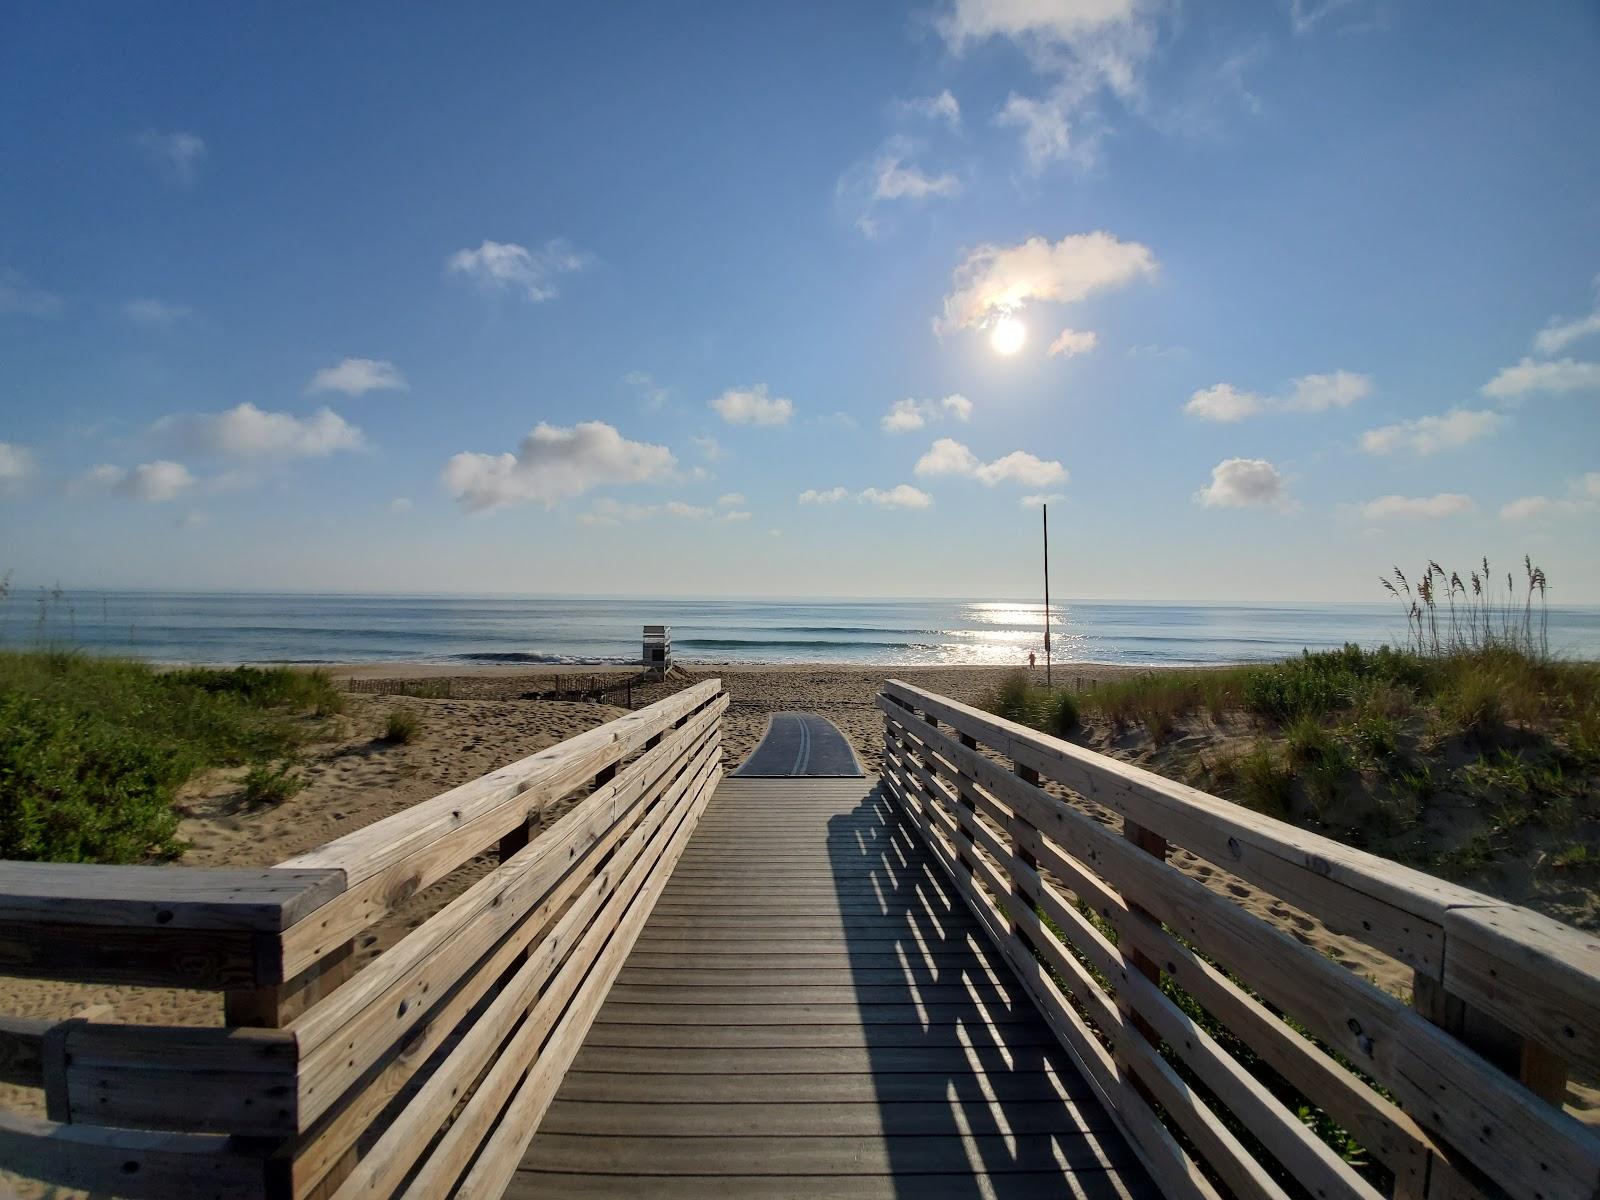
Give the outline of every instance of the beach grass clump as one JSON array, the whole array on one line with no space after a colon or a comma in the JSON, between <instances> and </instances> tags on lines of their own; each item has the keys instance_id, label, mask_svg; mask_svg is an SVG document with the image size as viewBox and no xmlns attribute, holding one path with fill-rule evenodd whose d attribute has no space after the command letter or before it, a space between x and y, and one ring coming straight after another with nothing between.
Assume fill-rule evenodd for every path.
<instances>
[{"instance_id":1,"label":"beach grass clump","mask_svg":"<svg viewBox=\"0 0 1600 1200\"><path fill-rule=\"evenodd\" d=\"M384 740L397 744L410 744L420 735L422 724L420 716L413 707L405 706L397 706L388 712L385 724Z\"/></svg>"},{"instance_id":2,"label":"beach grass clump","mask_svg":"<svg viewBox=\"0 0 1600 1200\"><path fill-rule=\"evenodd\" d=\"M296 770L292 758L273 763L258 763L249 769L243 779L243 797L247 805L254 806L267 805L276 807L300 792L305 785L305 780Z\"/></svg>"},{"instance_id":3,"label":"beach grass clump","mask_svg":"<svg viewBox=\"0 0 1600 1200\"><path fill-rule=\"evenodd\" d=\"M1079 724L1079 714L1073 693L1066 689L1048 689L1035 684L1021 671L1005 678L988 697L984 707L1005 719L1024 724L1058 736L1070 734Z\"/></svg>"},{"instance_id":4,"label":"beach grass clump","mask_svg":"<svg viewBox=\"0 0 1600 1200\"><path fill-rule=\"evenodd\" d=\"M123 863L173 857L181 850L173 802L179 788L202 769L283 760L322 729L335 692L326 676L283 668L162 671L136 661L101 658L55 649L0 652L0 858L51 861Z\"/></svg>"}]
</instances>

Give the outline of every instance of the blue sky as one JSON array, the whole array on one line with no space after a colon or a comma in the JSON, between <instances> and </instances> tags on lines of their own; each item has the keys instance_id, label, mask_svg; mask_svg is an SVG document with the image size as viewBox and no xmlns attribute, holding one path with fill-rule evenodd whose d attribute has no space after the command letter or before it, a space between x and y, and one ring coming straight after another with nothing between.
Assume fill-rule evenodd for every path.
<instances>
[{"instance_id":1,"label":"blue sky","mask_svg":"<svg viewBox=\"0 0 1600 1200\"><path fill-rule=\"evenodd\" d=\"M7 5L0 19L0 553L23 584L299 590L837 595L1028 595L1035 587L1039 499L1050 502L1055 589L1066 596L1196 599L1382 599L1373 580L1392 564L1541 561L1561 602L1600 602L1600 12L1591 4L930 0L913 4L386 7Z\"/></svg>"}]
</instances>

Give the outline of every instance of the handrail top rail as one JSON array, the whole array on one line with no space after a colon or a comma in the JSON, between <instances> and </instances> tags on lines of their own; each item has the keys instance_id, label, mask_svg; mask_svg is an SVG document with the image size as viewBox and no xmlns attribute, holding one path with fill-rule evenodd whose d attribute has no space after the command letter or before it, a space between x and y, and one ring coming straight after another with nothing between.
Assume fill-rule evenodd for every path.
<instances>
[{"instance_id":1,"label":"handrail top rail","mask_svg":"<svg viewBox=\"0 0 1600 1200\"><path fill-rule=\"evenodd\" d=\"M282 932L345 889L344 874L338 870L307 869L78 864L0 860L0 924L12 925L41 923L182 930L226 930Z\"/></svg>"}]
</instances>

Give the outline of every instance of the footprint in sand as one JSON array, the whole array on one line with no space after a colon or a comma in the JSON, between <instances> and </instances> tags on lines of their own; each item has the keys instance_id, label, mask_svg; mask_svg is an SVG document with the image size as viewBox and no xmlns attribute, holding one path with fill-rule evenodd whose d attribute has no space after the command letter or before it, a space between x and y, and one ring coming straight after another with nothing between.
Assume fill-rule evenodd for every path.
<instances>
[{"instance_id":1,"label":"footprint in sand","mask_svg":"<svg viewBox=\"0 0 1600 1200\"><path fill-rule=\"evenodd\" d=\"M1251 896L1254 893L1247 887L1237 884L1231 883L1227 885L1227 890L1231 895L1242 898Z\"/></svg>"}]
</instances>

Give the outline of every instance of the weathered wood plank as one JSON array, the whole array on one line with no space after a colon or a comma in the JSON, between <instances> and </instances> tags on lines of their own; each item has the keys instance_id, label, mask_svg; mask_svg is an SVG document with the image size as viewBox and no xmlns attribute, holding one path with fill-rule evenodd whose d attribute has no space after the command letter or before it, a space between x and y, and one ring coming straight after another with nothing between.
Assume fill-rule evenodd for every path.
<instances>
[{"instance_id":1,"label":"weathered wood plank","mask_svg":"<svg viewBox=\"0 0 1600 1200\"><path fill-rule=\"evenodd\" d=\"M1600 935L1576 930L1520 907L1499 904L1492 907L1452 910L1445 918L1447 948L1443 987L1513 1030L1592 1073L1600 1073Z\"/></svg>"},{"instance_id":2,"label":"weathered wood plank","mask_svg":"<svg viewBox=\"0 0 1600 1200\"><path fill-rule=\"evenodd\" d=\"M1054 1035L1036 1022L1014 1024L1001 1028L985 1024L955 1025L942 1023L920 1028L915 1024L782 1024L698 1026L693 1024L618 1022L602 1019L595 1022L588 1039L590 1045L612 1047L841 1048L949 1047L1006 1048L1055 1045Z\"/></svg>"},{"instance_id":3,"label":"weathered wood plank","mask_svg":"<svg viewBox=\"0 0 1600 1200\"><path fill-rule=\"evenodd\" d=\"M0 927L79 925L156 930L282 931L344 890L344 872L326 869L209 868L20 862L0 860Z\"/></svg>"},{"instance_id":4,"label":"weathered wood plank","mask_svg":"<svg viewBox=\"0 0 1600 1200\"><path fill-rule=\"evenodd\" d=\"M439 1144L430 1151L408 1191L424 1196L447 1194L525 1070L536 1063L542 1041L557 1026L565 1007L618 925L618 917L670 846L679 823L691 819L697 796L702 795L717 770L714 751L696 760L674 790L652 807L627 843L627 854L603 889L595 893L597 912L574 911L570 936L547 939L545 962L533 958L518 973L528 975L503 991L456 1050L445 1071L431 1078L384 1133L336 1194L340 1198L391 1195L423 1152L434 1131L450 1114L451 1103L511 1032L511 1038ZM537 986L546 977L552 980L541 994Z\"/></svg>"},{"instance_id":5,"label":"weathered wood plank","mask_svg":"<svg viewBox=\"0 0 1600 1200\"><path fill-rule=\"evenodd\" d=\"M557 1090L561 1079L578 1051L613 978L625 960L663 885L706 806L720 776L720 766L713 762L711 773L684 798L676 828L663 826L664 845L655 861L643 861L634 869L641 874L619 886L616 902L627 906L605 923L609 938L597 956L585 955L582 980L570 993L571 1001L552 1030L539 1058L517 1086L493 1133L488 1135L466 1175L451 1194L466 1200L497 1200L502 1196ZM404 1200L424 1200L438 1193L425 1172L408 1189ZM465 1113L446 1136L446 1143L462 1124ZM447 1182L453 1175L443 1171L433 1179Z\"/></svg>"},{"instance_id":6,"label":"weathered wood plank","mask_svg":"<svg viewBox=\"0 0 1600 1200\"><path fill-rule=\"evenodd\" d=\"M527 789L487 808L465 804L436 811L425 821L411 820L393 833L410 839L411 850L397 857L384 853L380 865L364 861L365 876L352 882L345 892L285 932L282 938L283 969L292 975L318 961L416 893L438 881L500 837L537 819L556 794L531 784ZM693 715L692 719L628 766L627 770L583 799L581 809L603 824L605 812L625 813L715 733L728 699L721 695ZM569 814L537 839L548 847L551 836L558 827L574 837L580 836ZM371 842L367 832L388 823L380 822L349 836L365 838L358 846L344 848L353 855ZM436 799L387 819L411 818L420 808L437 805ZM587 836L598 837L603 830L589 828Z\"/></svg>"},{"instance_id":7,"label":"weathered wood plank","mask_svg":"<svg viewBox=\"0 0 1600 1200\"><path fill-rule=\"evenodd\" d=\"M685 1174L770 1174L807 1176L940 1174L983 1169L993 1173L1056 1171L1059 1191L1062 1175L1135 1167L1133 1156L1119 1141L1094 1133L1058 1133L1015 1136L991 1134L972 1136L953 1132L947 1136L761 1137L694 1136L589 1138L565 1134L542 1134L533 1144L525 1166L531 1170L590 1172L603 1162L608 1170L645 1176Z\"/></svg>"},{"instance_id":8,"label":"weathered wood plank","mask_svg":"<svg viewBox=\"0 0 1600 1200\"><path fill-rule=\"evenodd\" d=\"M0 974L91 983L222 991L232 988L253 987L276 970L261 963L255 935L248 931L120 928L110 935L105 927L41 922L15 925L0 924Z\"/></svg>"},{"instance_id":9,"label":"weathered wood plank","mask_svg":"<svg viewBox=\"0 0 1600 1200\"><path fill-rule=\"evenodd\" d=\"M663 1070L672 1060L637 1058L633 1069L608 1072L582 1071L586 1048L562 1083L561 1100L670 1104L781 1104L794 1106L909 1102L938 1103L948 1109L953 1102L1066 1101L1073 1098L1057 1075L1044 1071L978 1074L964 1057L947 1053L942 1065L918 1072L886 1072L864 1058L851 1073L733 1070L689 1072ZM1091 1094L1079 1090L1087 1104L1071 1113L1072 1129L1110 1128L1109 1120ZM920 1060L925 1066L940 1062L929 1052ZM772 1066L770 1058L759 1065Z\"/></svg>"},{"instance_id":10,"label":"weathered wood plank","mask_svg":"<svg viewBox=\"0 0 1600 1200\"><path fill-rule=\"evenodd\" d=\"M528 807L555 799L592 780L600 770L643 747L648 739L672 726L677 719L717 700L721 681L712 678L664 700L562 742L279 865L286 868L335 868L344 870L351 886L420 852L439 839L520 799L503 826L486 825L485 846L528 815Z\"/></svg>"},{"instance_id":11,"label":"weathered wood plank","mask_svg":"<svg viewBox=\"0 0 1600 1200\"><path fill-rule=\"evenodd\" d=\"M720 1089L706 1088L699 1099L678 1099L671 1102L564 1098L552 1104L541 1125L541 1133L615 1138L736 1136L741 1137L949 1137L962 1133L1010 1135L1086 1134L1082 1115L1055 1096L1029 1100L1012 1097L1003 1106L980 1096L969 1096L966 1105L954 1106L940 1094L931 1099L893 1100L873 1095L852 1101L835 1099L825 1103L804 1103L785 1098L727 1101L714 1098Z\"/></svg>"},{"instance_id":12,"label":"weathered wood plank","mask_svg":"<svg viewBox=\"0 0 1600 1200\"><path fill-rule=\"evenodd\" d=\"M264 1160L238 1150L228 1138L195 1134L160 1133L56 1123L0 1109L0 1162L27 1177L103 1195L113 1195L134 1200L169 1200L173 1197L207 1197L213 1200L259 1200L265 1193Z\"/></svg>"},{"instance_id":13,"label":"weathered wood plank","mask_svg":"<svg viewBox=\"0 0 1600 1200\"><path fill-rule=\"evenodd\" d=\"M667 1175L605 1174L520 1170L505 1194L507 1200L546 1200L550 1197L581 1197L587 1200L638 1200L642 1195L661 1200L793 1200L798 1195L826 1196L829 1200L904 1200L909 1193L922 1200L1058 1200L1063 1194L1063 1176L1056 1170L992 1174L971 1169L955 1173L918 1173L909 1179L905 1174L812 1176L804 1177L776 1174L728 1175ZM1131 1191L1117 1171L1074 1172L1068 1192L1076 1200L1127 1200L1143 1191Z\"/></svg>"}]
</instances>

